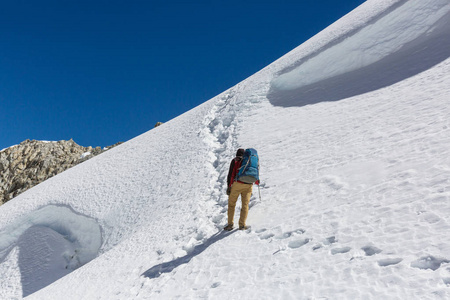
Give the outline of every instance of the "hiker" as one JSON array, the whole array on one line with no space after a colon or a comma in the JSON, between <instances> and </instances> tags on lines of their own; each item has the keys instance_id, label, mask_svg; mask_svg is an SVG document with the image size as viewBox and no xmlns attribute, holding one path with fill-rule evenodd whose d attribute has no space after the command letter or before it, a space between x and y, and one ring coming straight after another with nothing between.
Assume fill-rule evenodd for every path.
<instances>
[{"instance_id":1,"label":"hiker","mask_svg":"<svg viewBox=\"0 0 450 300\"><path fill-rule=\"evenodd\" d=\"M245 150L241 148L237 150L236 157L231 161L227 179L227 195L229 196L228 201L228 224L223 229L229 231L234 228L234 216L235 208L239 195L241 195L242 208L240 212L239 229L243 230L247 229L246 222L249 208L249 204L252 192L253 182L259 185L259 174L255 175L254 180L246 180L247 182L242 181L238 179L238 175L245 175L239 173L244 158L244 154L248 156L247 151L253 150L257 160L256 150L250 149ZM259 167L258 159L256 162ZM259 172L258 168L255 172Z\"/></svg>"}]
</instances>

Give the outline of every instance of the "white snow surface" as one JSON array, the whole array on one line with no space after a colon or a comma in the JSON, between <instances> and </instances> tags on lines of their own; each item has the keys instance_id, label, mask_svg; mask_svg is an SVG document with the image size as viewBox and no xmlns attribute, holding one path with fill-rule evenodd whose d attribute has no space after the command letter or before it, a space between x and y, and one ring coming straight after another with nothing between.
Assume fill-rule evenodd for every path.
<instances>
[{"instance_id":1,"label":"white snow surface","mask_svg":"<svg viewBox=\"0 0 450 300\"><path fill-rule=\"evenodd\" d=\"M449 1L370 0L266 68L209 101L158 127L58 175L31 189L0 207L0 299L129 299L450 299L450 105ZM253 147L259 151L261 170L261 199L255 185L248 220L251 230L226 233L220 229L226 224L227 199L225 186L229 163L238 147ZM314 86L314 99L306 97L305 85L324 84L339 76L339 89L328 91L322 86ZM370 83L380 71L386 79L380 86ZM352 91L334 98L329 96L342 90ZM357 93L359 86L368 87ZM237 206L235 218L240 218Z\"/></svg>"},{"instance_id":2,"label":"white snow surface","mask_svg":"<svg viewBox=\"0 0 450 300\"><path fill-rule=\"evenodd\" d=\"M395 12L384 15L370 24L366 24L353 35L348 36L344 40L320 53L300 66L274 80L274 85L281 89L295 89L325 79L355 70L372 64L396 52L409 43L415 40L422 35L429 33L440 19L450 11L448 0L411 0L398 7Z\"/></svg>"}]
</instances>

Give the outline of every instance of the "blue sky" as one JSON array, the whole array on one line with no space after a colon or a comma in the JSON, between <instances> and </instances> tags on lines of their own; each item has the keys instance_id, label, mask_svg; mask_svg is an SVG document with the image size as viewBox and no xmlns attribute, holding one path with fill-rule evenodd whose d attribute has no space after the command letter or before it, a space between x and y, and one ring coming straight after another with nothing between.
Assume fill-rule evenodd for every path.
<instances>
[{"instance_id":1,"label":"blue sky","mask_svg":"<svg viewBox=\"0 0 450 300\"><path fill-rule=\"evenodd\" d=\"M335 1L328 0L284 1L227 1L223 0L195 1L116 1L77 0L33 1L13 0L0 3L0 150L27 139L50 140L73 139L82 146L105 146L130 139L153 128L157 121L165 122L206 101L258 71L294 48L365 1L359 0Z\"/></svg>"}]
</instances>

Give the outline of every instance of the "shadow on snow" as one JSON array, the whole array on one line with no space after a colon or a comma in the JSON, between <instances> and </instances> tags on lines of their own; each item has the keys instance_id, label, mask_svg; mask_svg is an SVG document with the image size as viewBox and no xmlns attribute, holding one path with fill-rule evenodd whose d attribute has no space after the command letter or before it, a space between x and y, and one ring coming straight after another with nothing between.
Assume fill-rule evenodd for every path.
<instances>
[{"instance_id":1,"label":"shadow on snow","mask_svg":"<svg viewBox=\"0 0 450 300\"><path fill-rule=\"evenodd\" d=\"M406 44L398 51L368 66L330 78L305 86L290 90L280 90L272 85L267 96L272 105L286 107L301 106L323 102L327 102L336 101L369 92L385 87L389 86L427 70L450 57L450 38L447 36L450 31L450 14L447 14L436 23L433 32L424 34L411 42ZM290 71L294 68L299 67L298 64L285 69L280 75Z\"/></svg>"},{"instance_id":2,"label":"shadow on snow","mask_svg":"<svg viewBox=\"0 0 450 300\"><path fill-rule=\"evenodd\" d=\"M141 275L151 279L157 278L164 273L169 273L173 271L173 270L181 265L189 263L191 260L193 258L200 254L213 244L232 234L232 233L236 231L220 231L212 236L207 240L203 243L196 246L194 248L190 253L184 256L171 261L156 265L146 271Z\"/></svg>"}]
</instances>

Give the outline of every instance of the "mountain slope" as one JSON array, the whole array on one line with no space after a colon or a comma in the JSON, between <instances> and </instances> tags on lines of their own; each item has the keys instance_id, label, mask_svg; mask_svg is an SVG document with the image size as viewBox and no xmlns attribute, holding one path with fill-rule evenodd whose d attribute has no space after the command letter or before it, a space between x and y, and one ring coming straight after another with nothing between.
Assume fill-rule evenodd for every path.
<instances>
[{"instance_id":1,"label":"mountain slope","mask_svg":"<svg viewBox=\"0 0 450 300\"><path fill-rule=\"evenodd\" d=\"M19 298L24 295L31 299L196 299L200 298L223 299L360 299L444 299L450 297L450 244L446 239L450 228L450 162L449 157L450 129L450 61L446 55L425 71L415 68L405 77L390 84L345 98L323 101L293 98L291 92L304 87L296 85L280 90L283 75L294 70L289 79L299 82L305 68L332 57L343 42L364 45L356 33L387 19L408 22L404 15L418 15L441 16L427 23L431 39L437 34L445 41L437 45L430 45L435 51L446 53L450 5L447 1L408 1L368 1L301 46L253 76L198 107L159 127L46 181L0 207L0 269L2 298ZM252 226L252 231L227 234L219 231L226 221L227 199L224 186L229 163L237 147L253 147L259 150L261 162L261 200L254 189L248 221ZM61 251L48 258L54 264L36 263L32 268L33 258L21 254L25 248L38 250L46 243ZM45 282L29 282L30 274L58 275L62 265L75 270L45 287ZM365 72L386 68L384 58L357 66L363 85ZM342 88L351 90L358 82L341 80ZM40 241L26 242L30 232L42 237ZM315 84L328 83L329 78L317 75ZM57 214L70 216L70 224L57 218ZM408 68L412 61L398 63L395 68ZM381 26L375 31L382 35L391 29ZM100 228L100 236L95 225L82 228L82 224L97 224ZM348 68L340 77L356 70ZM273 101L274 92L282 103ZM395 58L396 51L387 55Z\"/></svg>"}]
</instances>

